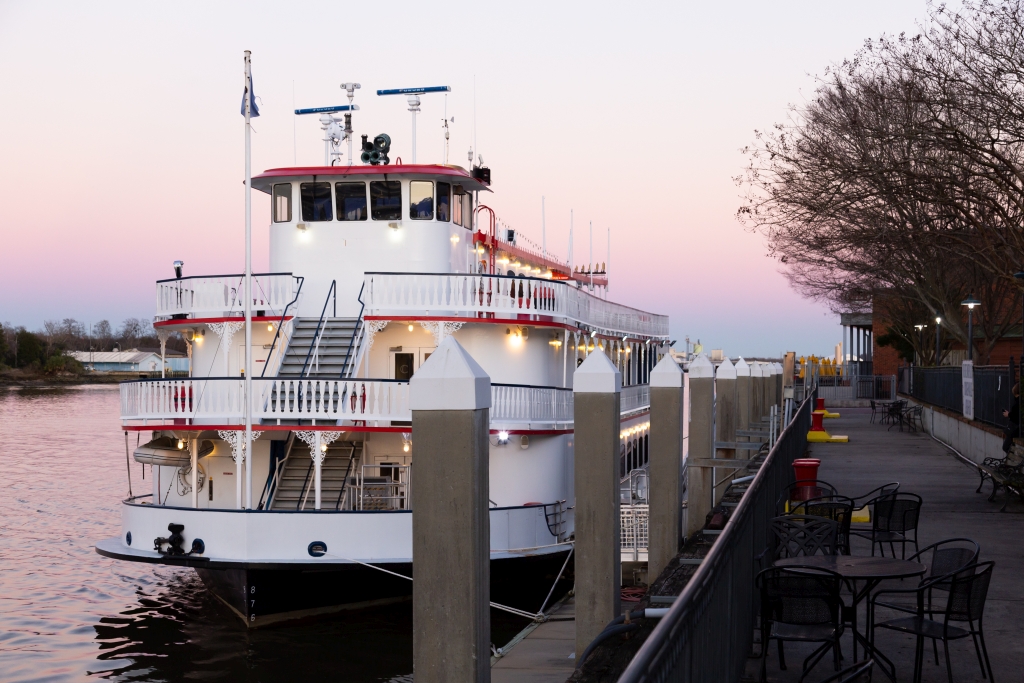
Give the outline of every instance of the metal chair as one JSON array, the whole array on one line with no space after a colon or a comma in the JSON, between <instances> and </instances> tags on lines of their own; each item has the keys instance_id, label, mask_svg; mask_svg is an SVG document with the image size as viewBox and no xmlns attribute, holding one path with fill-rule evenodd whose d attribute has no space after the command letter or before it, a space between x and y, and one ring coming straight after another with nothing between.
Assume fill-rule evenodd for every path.
<instances>
[{"instance_id":1,"label":"metal chair","mask_svg":"<svg viewBox=\"0 0 1024 683\"><path fill-rule=\"evenodd\" d=\"M867 503L873 507L872 525L869 532L853 531L851 534L872 540L872 556L874 556L876 544L884 558L884 544L888 543L895 559L895 544L901 544L901 557L905 559L906 545L911 542L918 553L917 531L922 503L921 497L915 494L895 492L882 495Z\"/></svg>"},{"instance_id":2,"label":"metal chair","mask_svg":"<svg viewBox=\"0 0 1024 683\"><path fill-rule=\"evenodd\" d=\"M994 680L983 634L983 614L994 563L990 561L971 565L955 573L934 578L913 589L877 591L872 598L869 607L869 632L873 648L876 629L882 628L915 635L917 639L916 647L914 681L920 681L923 656L923 638L943 641L948 680L953 683L953 679L947 641L971 637L974 643L983 678ZM878 623L874 622L875 608L881 605L878 600L879 596L896 594L915 595L918 608L913 616L900 617ZM948 596L944 610L938 610L925 608L928 592L943 584L948 585ZM950 622L967 623L966 629ZM895 680L895 666L891 674Z\"/></svg>"},{"instance_id":3,"label":"metal chair","mask_svg":"<svg viewBox=\"0 0 1024 683\"><path fill-rule=\"evenodd\" d=\"M836 541L838 549L837 554L850 555L849 539L853 509L853 500L837 495L829 497L817 498L797 503L792 509L792 514L819 517L832 520L838 524Z\"/></svg>"},{"instance_id":4,"label":"metal chair","mask_svg":"<svg viewBox=\"0 0 1024 683\"><path fill-rule=\"evenodd\" d=\"M838 494L837 490L833 485L821 480L798 480L787 487L786 491L779 498L776 505L777 514L784 514L788 513L787 503L798 502L805 500L820 498L827 498Z\"/></svg>"},{"instance_id":5,"label":"metal chair","mask_svg":"<svg viewBox=\"0 0 1024 683\"><path fill-rule=\"evenodd\" d=\"M844 629L842 616L844 604L840 595L842 577L837 573L818 568L794 566L785 568L773 567L764 570L757 575L756 584L761 594L761 635L762 649L760 681L766 681L768 643L774 639L778 644L780 669L786 670L783 646L784 641L823 643L804 660L800 682L831 648L836 672L840 667L839 641Z\"/></svg>"},{"instance_id":6,"label":"metal chair","mask_svg":"<svg viewBox=\"0 0 1024 683\"><path fill-rule=\"evenodd\" d=\"M833 520L817 516L793 514L780 516L772 519L769 524L770 547L766 550L770 553L771 562L784 558L810 556L819 554L826 555L838 555L838 536L839 524Z\"/></svg>"}]
</instances>

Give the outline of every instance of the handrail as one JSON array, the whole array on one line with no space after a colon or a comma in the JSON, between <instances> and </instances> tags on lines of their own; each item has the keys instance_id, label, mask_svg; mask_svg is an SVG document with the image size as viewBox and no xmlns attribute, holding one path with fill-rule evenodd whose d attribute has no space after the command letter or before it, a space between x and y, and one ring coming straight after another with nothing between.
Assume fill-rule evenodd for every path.
<instances>
[{"instance_id":1,"label":"handrail","mask_svg":"<svg viewBox=\"0 0 1024 683\"><path fill-rule=\"evenodd\" d=\"M245 273L229 273L227 274L218 274L202 275L186 276L179 278L172 278L157 280L156 284L172 282L176 282L194 279L223 278L234 277L244 277ZM280 276L289 275L294 275L290 272L268 272L266 273L251 273L252 277Z\"/></svg>"},{"instance_id":2,"label":"handrail","mask_svg":"<svg viewBox=\"0 0 1024 683\"><path fill-rule=\"evenodd\" d=\"M340 507L345 493L348 481L353 465L356 448L353 443L349 456L349 461L339 494L335 509L341 509Z\"/></svg>"},{"instance_id":3,"label":"handrail","mask_svg":"<svg viewBox=\"0 0 1024 683\"><path fill-rule=\"evenodd\" d=\"M257 509L263 509L263 505L264 497L266 497L268 510L272 503L273 497L276 490L277 483L283 467L289 459L295 439L295 433L290 433L286 444L284 457L279 460L276 465L272 477L268 472L268 480L261 495Z\"/></svg>"},{"instance_id":4,"label":"handrail","mask_svg":"<svg viewBox=\"0 0 1024 683\"><path fill-rule=\"evenodd\" d=\"M277 328L275 335L262 370L260 374L261 377L265 376L265 372L272 356L289 308L296 303L301 293L301 290L304 283L304 277L300 276L292 276L299 281L299 285L293 300L286 305Z\"/></svg>"},{"instance_id":5,"label":"handrail","mask_svg":"<svg viewBox=\"0 0 1024 683\"><path fill-rule=\"evenodd\" d=\"M310 358L313 352L314 344L318 347L321 333L321 326L323 325L326 312L327 305L336 290L336 280L332 280L331 286L328 292L317 327L301 372L300 373L300 378L305 377ZM335 315L336 313L336 302L335 304Z\"/></svg>"},{"instance_id":6,"label":"handrail","mask_svg":"<svg viewBox=\"0 0 1024 683\"><path fill-rule=\"evenodd\" d=\"M792 421L786 427L751 482L718 538L664 618L657 625L618 680L622 683L672 680L703 681L738 680L746 662L753 634L754 601L753 586L753 558L762 542L766 541L768 520L774 500L774 491L761 491L769 487L779 488L793 476L788 462L776 462L803 453L815 395L813 391L804 399Z\"/></svg>"},{"instance_id":7,"label":"handrail","mask_svg":"<svg viewBox=\"0 0 1024 683\"><path fill-rule=\"evenodd\" d=\"M350 364L352 349L357 335L362 335L362 329L361 322L363 318L363 312L365 308L365 304L363 301L362 296L365 286L365 280L361 286L357 300L361 305L359 314L356 321L355 328L351 337L349 346L346 352L345 362L343 365L340 377L344 378L347 371L351 378Z\"/></svg>"}]
</instances>

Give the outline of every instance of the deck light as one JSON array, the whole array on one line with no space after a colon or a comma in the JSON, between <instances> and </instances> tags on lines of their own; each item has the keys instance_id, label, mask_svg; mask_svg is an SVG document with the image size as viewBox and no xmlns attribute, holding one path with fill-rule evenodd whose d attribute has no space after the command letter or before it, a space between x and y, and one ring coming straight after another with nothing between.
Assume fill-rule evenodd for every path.
<instances>
[{"instance_id":1,"label":"deck light","mask_svg":"<svg viewBox=\"0 0 1024 683\"><path fill-rule=\"evenodd\" d=\"M414 325L410 323L408 326L408 331L411 332L414 330Z\"/></svg>"},{"instance_id":2,"label":"deck light","mask_svg":"<svg viewBox=\"0 0 1024 683\"><path fill-rule=\"evenodd\" d=\"M403 451L407 453L409 452L410 448L410 447L408 443L404 443L406 444L403 444Z\"/></svg>"},{"instance_id":3,"label":"deck light","mask_svg":"<svg viewBox=\"0 0 1024 683\"><path fill-rule=\"evenodd\" d=\"M175 260L173 263L175 273L175 277L179 279L182 278L184 262L180 260Z\"/></svg>"},{"instance_id":4,"label":"deck light","mask_svg":"<svg viewBox=\"0 0 1024 683\"><path fill-rule=\"evenodd\" d=\"M453 244L457 244L460 240L459 236L457 234L453 234L450 239Z\"/></svg>"},{"instance_id":5,"label":"deck light","mask_svg":"<svg viewBox=\"0 0 1024 683\"><path fill-rule=\"evenodd\" d=\"M178 450L183 450L185 445L184 440L183 440L179 438L177 442L177 446Z\"/></svg>"},{"instance_id":6,"label":"deck light","mask_svg":"<svg viewBox=\"0 0 1024 683\"><path fill-rule=\"evenodd\" d=\"M325 443L321 443L320 448L323 453L326 453L328 449L328 444Z\"/></svg>"},{"instance_id":7,"label":"deck light","mask_svg":"<svg viewBox=\"0 0 1024 683\"><path fill-rule=\"evenodd\" d=\"M509 439L509 433L506 431L500 431L497 436L498 444L504 445L508 443Z\"/></svg>"},{"instance_id":8,"label":"deck light","mask_svg":"<svg viewBox=\"0 0 1024 683\"><path fill-rule=\"evenodd\" d=\"M590 338L595 338L597 334L597 330L593 330L590 335L592 337Z\"/></svg>"},{"instance_id":9,"label":"deck light","mask_svg":"<svg viewBox=\"0 0 1024 683\"><path fill-rule=\"evenodd\" d=\"M267 327L268 331L273 331L274 327L273 328L273 323L268 323Z\"/></svg>"}]
</instances>

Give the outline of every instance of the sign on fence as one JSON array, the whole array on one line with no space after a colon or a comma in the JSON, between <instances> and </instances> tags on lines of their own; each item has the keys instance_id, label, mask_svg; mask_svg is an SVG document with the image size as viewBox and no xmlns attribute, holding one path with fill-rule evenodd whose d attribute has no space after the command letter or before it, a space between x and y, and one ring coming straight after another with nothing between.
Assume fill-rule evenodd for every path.
<instances>
[{"instance_id":1,"label":"sign on fence","mask_svg":"<svg viewBox=\"0 0 1024 683\"><path fill-rule=\"evenodd\" d=\"M962 413L965 418L969 420L974 420L974 390L973 361L964 361L962 364L962 394L963 398L962 405Z\"/></svg>"}]
</instances>

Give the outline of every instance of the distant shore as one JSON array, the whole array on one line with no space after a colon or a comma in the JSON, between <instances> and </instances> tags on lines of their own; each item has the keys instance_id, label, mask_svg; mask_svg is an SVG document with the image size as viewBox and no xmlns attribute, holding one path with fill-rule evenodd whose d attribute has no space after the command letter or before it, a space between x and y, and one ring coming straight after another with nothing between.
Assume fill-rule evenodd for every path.
<instances>
[{"instance_id":1,"label":"distant shore","mask_svg":"<svg viewBox=\"0 0 1024 683\"><path fill-rule=\"evenodd\" d=\"M46 387L50 386L59 387L98 384L116 384L127 379L138 379L137 374L133 377L127 376L104 374L78 374L64 373L53 375L37 372L9 369L0 372L0 387Z\"/></svg>"}]
</instances>

